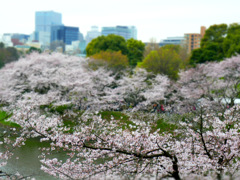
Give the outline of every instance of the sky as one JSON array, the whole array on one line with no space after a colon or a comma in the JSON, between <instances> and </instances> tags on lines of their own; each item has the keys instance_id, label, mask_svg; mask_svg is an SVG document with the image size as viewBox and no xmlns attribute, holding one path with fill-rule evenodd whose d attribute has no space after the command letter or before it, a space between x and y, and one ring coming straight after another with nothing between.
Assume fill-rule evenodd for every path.
<instances>
[{"instance_id":1,"label":"sky","mask_svg":"<svg viewBox=\"0 0 240 180\"><path fill-rule=\"evenodd\" d=\"M184 33L200 33L200 27L205 25L208 29L211 25L225 23L225 24L240 23L240 0L203 0L199 1L195 0L0 0L0 35L6 33L18 33L31 34L35 29L35 11L54 11L62 14L62 21L64 25L69 26L79 27L81 33L85 36L92 26L98 26L101 31L101 27L122 25L123 26L136 26L138 32L137 36L138 40L142 40L143 42L147 42L154 38L157 42L168 37L184 36Z\"/></svg>"}]
</instances>

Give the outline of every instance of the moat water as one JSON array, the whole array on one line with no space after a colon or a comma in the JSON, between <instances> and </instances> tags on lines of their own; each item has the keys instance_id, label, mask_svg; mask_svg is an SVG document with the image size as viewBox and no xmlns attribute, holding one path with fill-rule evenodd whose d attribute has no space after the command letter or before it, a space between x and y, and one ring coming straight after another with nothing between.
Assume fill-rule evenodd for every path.
<instances>
[{"instance_id":1,"label":"moat water","mask_svg":"<svg viewBox=\"0 0 240 180\"><path fill-rule=\"evenodd\" d=\"M25 142L25 145L20 147L13 150L14 155L9 159L7 165L1 168L2 171L7 173L10 174L14 174L18 171L22 176L35 178L37 180L55 180L58 178L53 178L55 177L49 175L40 169L41 165L38 156L41 155L41 150L38 148L44 146L46 147L50 145L46 143L40 143L38 139L30 139ZM64 156L63 154L59 153L52 156L59 157ZM3 147L0 147L0 151L1 151Z\"/></svg>"}]
</instances>

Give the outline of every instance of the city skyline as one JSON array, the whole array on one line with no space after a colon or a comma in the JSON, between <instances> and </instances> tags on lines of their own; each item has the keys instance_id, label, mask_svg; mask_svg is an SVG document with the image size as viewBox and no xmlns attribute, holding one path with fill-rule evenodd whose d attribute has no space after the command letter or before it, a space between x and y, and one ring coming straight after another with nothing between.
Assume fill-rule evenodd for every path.
<instances>
[{"instance_id":1,"label":"city skyline","mask_svg":"<svg viewBox=\"0 0 240 180\"><path fill-rule=\"evenodd\" d=\"M157 42L168 37L184 36L184 33L199 33L200 29L200 26L206 26L207 28L211 25L224 23L228 24L240 22L240 18L238 14L238 9L240 2L233 0L226 1L218 0L204 0L200 2L189 0L178 1L174 0L168 2L161 0L134 0L130 1L122 0L106 0L98 1L92 0L86 1L68 0L67 2L51 1L43 0L37 3L33 1L27 0L15 1L17 0L9 0L1 3L0 10L0 21L1 23L0 34L9 33L18 33L31 34L35 29L35 11L54 11L62 14L62 21L64 25L78 27L80 31L85 37L91 26L98 25L100 32L102 27L111 26L136 26L138 33L137 40L141 40L144 42L148 42L151 38L155 38Z\"/></svg>"}]
</instances>

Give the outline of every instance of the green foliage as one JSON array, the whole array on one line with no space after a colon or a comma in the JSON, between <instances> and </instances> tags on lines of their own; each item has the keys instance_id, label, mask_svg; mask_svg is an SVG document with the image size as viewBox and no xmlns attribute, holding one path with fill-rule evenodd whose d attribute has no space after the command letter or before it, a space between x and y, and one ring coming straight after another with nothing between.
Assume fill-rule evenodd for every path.
<instances>
[{"instance_id":1,"label":"green foliage","mask_svg":"<svg viewBox=\"0 0 240 180\"><path fill-rule=\"evenodd\" d=\"M133 131L137 129L136 124L132 122L129 118L130 117L121 112L117 111L103 111L98 113L101 115L102 119L105 119L109 121L115 120L116 122L117 124L118 122L119 128L120 126L123 130L127 129Z\"/></svg>"},{"instance_id":2,"label":"green foliage","mask_svg":"<svg viewBox=\"0 0 240 180\"><path fill-rule=\"evenodd\" d=\"M8 118L9 116L9 114L8 113L4 111L0 111L0 121L2 121Z\"/></svg>"},{"instance_id":3,"label":"green foliage","mask_svg":"<svg viewBox=\"0 0 240 180\"><path fill-rule=\"evenodd\" d=\"M181 49L181 46L179 45L163 45L165 46L161 47L161 49L168 50L169 49L174 51L178 53L180 53Z\"/></svg>"},{"instance_id":4,"label":"green foliage","mask_svg":"<svg viewBox=\"0 0 240 180\"><path fill-rule=\"evenodd\" d=\"M235 87L238 93L237 94L237 98L240 98L240 83L239 83L235 85Z\"/></svg>"},{"instance_id":5,"label":"green foliage","mask_svg":"<svg viewBox=\"0 0 240 180\"><path fill-rule=\"evenodd\" d=\"M138 62L142 62L143 58L144 48L145 50L145 44L141 41L136 40L131 38L132 39L127 40L127 44L128 54L129 64L134 67L136 66Z\"/></svg>"},{"instance_id":6,"label":"green foliage","mask_svg":"<svg viewBox=\"0 0 240 180\"><path fill-rule=\"evenodd\" d=\"M126 42L124 38L120 36L112 34L111 34L107 36L100 36L94 39L87 45L86 50L87 56L91 56L98 53L102 51L121 51L122 54L127 55L128 51Z\"/></svg>"},{"instance_id":7,"label":"green foliage","mask_svg":"<svg viewBox=\"0 0 240 180\"><path fill-rule=\"evenodd\" d=\"M0 121L0 123L2 126L14 128L20 128L22 127L18 124L10 121Z\"/></svg>"},{"instance_id":8,"label":"green foliage","mask_svg":"<svg viewBox=\"0 0 240 180\"><path fill-rule=\"evenodd\" d=\"M226 37L228 27L227 26L226 24L221 24L217 25L213 25L209 27L206 31L204 36L201 41L201 46L202 48L206 48L209 44L216 43L220 45L222 45L220 44L224 41L225 35Z\"/></svg>"},{"instance_id":9,"label":"green foliage","mask_svg":"<svg viewBox=\"0 0 240 180\"><path fill-rule=\"evenodd\" d=\"M0 55L0 67L1 69L4 65L4 63L2 59L1 54ZM1 53L1 52L0 51L0 53Z\"/></svg>"},{"instance_id":10,"label":"green foliage","mask_svg":"<svg viewBox=\"0 0 240 180\"><path fill-rule=\"evenodd\" d=\"M13 47L7 47L6 49L9 54L9 55L6 60L7 62L6 63L18 60L19 59L19 55L17 49Z\"/></svg>"},{"instance_id":11,"label":"green foliage","mask_svg":"<svg viewBox=\"0 0 240 180\"><path fill-rule=\"evenodd\" d=\"M6 113L8 112L2 111L0 109L0 125L3 126L16 128L20 128L21 126L13 122L9 121L6 120L10 117L11 117L12 114Z\"/></svg>"},{"instance_id":12,"label":"green foliage","mask_svg":"<svg viewBox=\"0 0 240 180\"><path fill-rule=\"evenodd\" d=\"M62 115L65 113L63 112L69 109L72 109L72 106L74 105L70 104L65 104L67 105L62 105L54 107L53 106L53 110L57 112Z\"/></svg>"},{"instance_id":13,"label":"green foliage","mask_svg":"<svg viewBox=\"0 0 240 180\"><path fill-rule=\"evenodd\" d=\"M56 106L52 105L54 104L50 104L48 105L40 105L40 109L43 110L47 109L49 112L53 113L57 113L61 115L63 115L66 110L71 109L72 109L73 105L71 104L67 104Z\"/></svg>"},{"instance_id":14,"label":"green foliage","mask_svg":"<svg viewBox=\"0 0 240 180\"><path fill-rule=\"evenodd\" d=\"M147 57L145 58L141 64L139 64L139 67L144 68L148 71L151 72L153 72L155 74L162 74L166 75L170 78L175 80L179 77L178 76L179 69L183 67L183 61L180 57L179 53L178 53L180 49L177 49L181 47L169 46L165 46L167 47L163 47L156 51L151 51Z\"/></svg>"},{"instance_id":15,"label":"green foliage","mask_svg":"<svg viewBox=\"0 0 240 180\"><path fill-rule=\"evenodd\" d=\"M152 132L154 132L158 130L160 134L161 133L173 133L174 131L175 130L179 128L176 124L170 123L169 123L162 118L161 118L157 120L155 124L152 125Z\"/></svg>"},{"instance_id":16,"label":"green foliage","mask_svg":"<svg viewBox=\"0 0 240 180\"><path fill-rule=\"evenodd\" d=\"M98 113L98 115L109 122L111 121L115 121L118 125L118 128L127 129L131 130L132 131L136 130L136 124L131 121L129 117L125 114L121 112L117 111L103 111ZM70 129L64 133L73 133L76 126L81 126L81 123L85 123L86 125L91 124L89 123L93 120L91 118L87 121L82 122L81 119L81 117L84 112L85 111L74 111L75 115L66 115L62 116L63 118L63 123L64 127L66 127Z\"/></svg>"},{"instance_id":17,"label":"green foliage","mask_svg":"<svg viewBox=\"0 0 240 180\"><path fill-rule=\"evenodd\" d=\"M219 61L223 59L223 54L221 53L217 53L221 50L217 49L220 48L215 44L217 43L215 43L208 45L207 48L203 49L202 48L193 50L192 55L190 60L190 64L195 65L193 64L204 63L207 61L217 61L215 60Z\"/></svg>"},{"instance_id":18,"label":"green foliage","mask_svg":"<svg viewBox=\"0 0 240 180\"><path fill-rule=\"evenodd\" d=\"M48 104L44 105L40 105L39 107L41 111L42 110L45 115L50 116L52 115L48 113L60 114L62 116L63 122L63 126L69 128L69 130L64 133L72 133L74 132L74 128L79 124L78 119L79 116L80 118L83 112L81 111L76 111L76 114L78 114L78 116L74 116L67 114L66 116L65 114L67 110L71 110L73 109L73 105L71 104L67 104L56 106L55 106L52 104Z\"/></svg>"},{"instance_id":19,"label":"green foliage","mask_svg":"<svg viewBox=\"0 0 240 180\"><path fill-rule=\"evenodd\" d=\"M4 46L4 43L0 42L0 49L4 48L5 44Z\"/></svg>"},{"instance_id":20,"label":"green foliage","mask_svg":"<svg viewBox=\"0 0 240 180\"><path fill-rule=\"evenodd\" d=\"M30 47L28 51L27 50L27 54L31 54L32 52L36 52L41 53L42 52L41 49L34 47Z\"/></svg>"},{"instance_id":21,"label":"green foliage","mask_svg":"<svg viewBox=\"0 0 240 180\"><path fill-rule=\"evenodd\" d=\"M155 50L158 51L160 47L159 46L159 45L156 40L157 39L151 38L149 44L148 42L146 47L145 45L144 56L144 58L146 58L150 52Z\"/></svg>"},{"instance_id":22,"label":"green foliage","mask_svg":"<svg viewBox=\"0 0 240 180\"><path fill-rule=\"evenodd\" d=\"M17 50L13 47L10 47L4 48L4 44L2 43L0 46L0 68L4 66L7 63L11 63L9 62L15 61L19 59L19 55Z\"/></svg>"},{"instance_id":23,"label":"green foliage","mask_svg":"<svg viewBox=\"0 0 240 180\"><path fill-rule=\"evenodd\" d=\"M94 39L87 45L86 50L87 56L92 56L106 51L111 52L118 52L120 51L123 55L127 55L129 63L132 67L136 67L137 63L142 61L145 47L145 44L140 41L132 39L127 40L127 41L121 36L111 34L107 36L100 36Z\"/></svg>"},{"instance_id":24,"label":"green foliage","mask_svg":"<svg viewBox=\"0 0 240 180\"><path fill-rule=\"evenodd\" d=\"M69 129L69 130L64 133L73 133L75 129L75 127L79 126L80 125L80 121L79 120L82 115L85 112L83 111L74 111L75 115L74 116L69 114L67 115L65 115L61 118L63 118L63 123L64 127L70 128Z\"/></svg>"},{"instance_id":25,"label":"green foliage","mask_svg":"<svg viewBox=\"0 0 240 180\"><path fill-rule=\"evenodd\" d=\"M190 64L195 65L193 64L204 63L205 62L204 58L203 53L204 50L201 48L197 48L199 49L194 49L192 52L192 54L190 60Z\"/></svg>"},{"instance_id":26,"label":"green foliage","mask_svg":"<svg viewBox=\"0 0 240 180\"><path fill-rule=\"evenodd\" d=\"M105 119L110 121L112 117L113 118L116 120L121 120L119 121L125 122L129 121L129 116L128 116L121 112L117 111L103 111L98 113L101 115L102 119Z\"/></svg>"},{"instance_id":27,"label":"green foliage","mask_svg":"<svg viewBox=\"0 0 240 180\"><path fill-rule=\"evenodd\" d=\"M240 53L240 25L236 23L235 23L228 26L226 24L222 24L216 25L211 26L207 29L205 34L201 41L201 45L199 49L197 49L193 50L190 60L190 64L204 63L208 61L220 61L228 57L234 56Z\"/></svg>"},{"instance_id":28,"label":"green foliage","mask_svg":"<svg viewBox=\"0 0 240 180\"><path fill-rule=\"evenodd\" d=\"M102 51L92 56L91 55L92 61L89 62L89 66L94 69L96 69L99 67L105 66L108 69L115 71L120 71L128 67L129 65L127 56L122 54L121 51L116 52L106 51Z\"/></svg>"},{"instance_id":29,"label":"green foliage","mask_svg":"<svg viewBox=\"0 0 240 180\"><path fill-rule=\"evenodd\" d=\"M227 33L227 35L224 40L223 45L223 49L225 56L225 57L229 57L234 56L240 53L240 25L236 23L229 25L229 27Z\"/></svg>"}]
</instances>

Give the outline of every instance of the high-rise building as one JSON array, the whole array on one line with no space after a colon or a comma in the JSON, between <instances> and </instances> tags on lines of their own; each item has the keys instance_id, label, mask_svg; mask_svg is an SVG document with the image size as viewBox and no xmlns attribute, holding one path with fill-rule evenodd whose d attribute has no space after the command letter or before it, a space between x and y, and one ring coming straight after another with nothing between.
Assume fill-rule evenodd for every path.
<instances>
[{"instance_id":1,"label":"high-rise building","mask_svg":"<svg viewBox=\"0 0 240 180\"><path fill-rule=\"evenodd\" d=\"M201 26L200 34L198 33L186 33L184 36L185 40L185 44L187 47L188 53L189 53L193 50L199 48L200 48L201 39L203 38L205 34L206 28L205 26Z\"/></svg>"},{"instance_id":2,"label":"high-rise building","mask_svg":"<svg viewBox=\"0 0 240 180\"><path fill-rule=\"evenodd\" d=\"M12 41L11 40L11 34L6 34L2 35L2 36L0 40L0 42L3 42L6 47L12 47L13 45Z\"/></svg>"},{"instance_id":3,"label":"high-rise building","mask_svg":"<svg viewBox=\"0 0 240 180\"><path fill-rule=\"evenodd\" d=\"M39 33L38 31L38 37L39 37L38 41L42 44L42 48L45 48L49 46L50 44L50 37L51 33L49 32L40 31Z\"/></svg>"},{"instance_id":4,"label":"high-rise building","mask_svg":"<svg viewBox=\"0 0 240 180\"><path fill-rule=\"evenodd\" d=\"M62 15L59 13L52 11L39 11L35 13L35 37L34 39L40 42L43 38L44 40L45 41L40 43L45 43L49 44L50 42L50 38L49 34L51 33L51 27L57 25L62 25ZM49 40L48 38L45 38L49 36Z\"/></svg>"},{"instance_id":5,"label":"high-rise building","mask_svg":"<svg viewBox=\"0 0 240 180\"><path fill-rule=\"evenodd\" d=\"M38 32L42 31L45 32L51 32L51 27L54 25L62 25L62 15L59 13L52 11L40 11L35 13L35 31Z\"/></svg>"},{"instance_id":6,"label":"high-rise building","mask_svg":"<svg viewBox=\"0 0 240 180\"><path fill-rule=\"evenodd\" d=\"M76 41L79 40L79 28L77 27L72 27L66 26L60 25L62 26L52 26L51 33L51 42L56 41L62 41L67 45L71 45L72 41Z\"/></svg>"},{"instance_id":7,"label":"high-rise building","mask_svg":"<svg viewBox=\"0 0 240 180\"><path fill-rule=\"evenodd\" d=\"M79 45L80 53L82 54L86 54L86 48L87 44L85 40L81 41L80 41Z\"/></svg>"},{"instance_id":8,"label":"high-rise building","mask_svg":"<svg viewBox=\"0 0 240 180\"><path fill-rule=\"evenodd\" d=\"M131 38L136 39L137 39L137 30L135 26L118 26L114 27L102 27L102 35L106 36L110 34L113 34L118 35L123 37L127 40Z\"/></svg>"},{"instance_id":9,"label":"high-rise building","mask_svg":"<svg viewBox=\"0 0 240 180\"><path fill-rule=\"evenodd\" d=\"M130 26L129 28L131 31L131 38L136 39L137 39L137 28L134 26Z\"/></svg>"},{"instance_id":10,"label":"high-rise building","mask_svg":"<svg viewBox=\"0 0 240 180\"><path fill-rule=\"evenodd\" d=\"M86 44L87 44L93 40L91 39L94 39L98 37L99 36L101 36L101 32L98 30L98 26L92 26L90 31L88 31L86 37L85 36Z\"/></svg>"},{"instance_id":11,"label":"high-rise building","mask_svg":"<svg viewBox=\"0 0 240 180\"><path fill-rule=\"evenodd\" d=\"M80 31L79 34L79 39L77 40L82 41L84 40L84 37L82 33Z\"/></svg>"},{"instance_id":12,"label":"high-rise building","mask_svg":"<svg viewBox=\"0 0 240 180\"><path fill-rule=\"evenodd\" d=\"M165 45L182 45L184 41L184 37L167 37L167 39L161 40L159 44L160 48L161 47Z\"/></svg>"}]
</instances>

